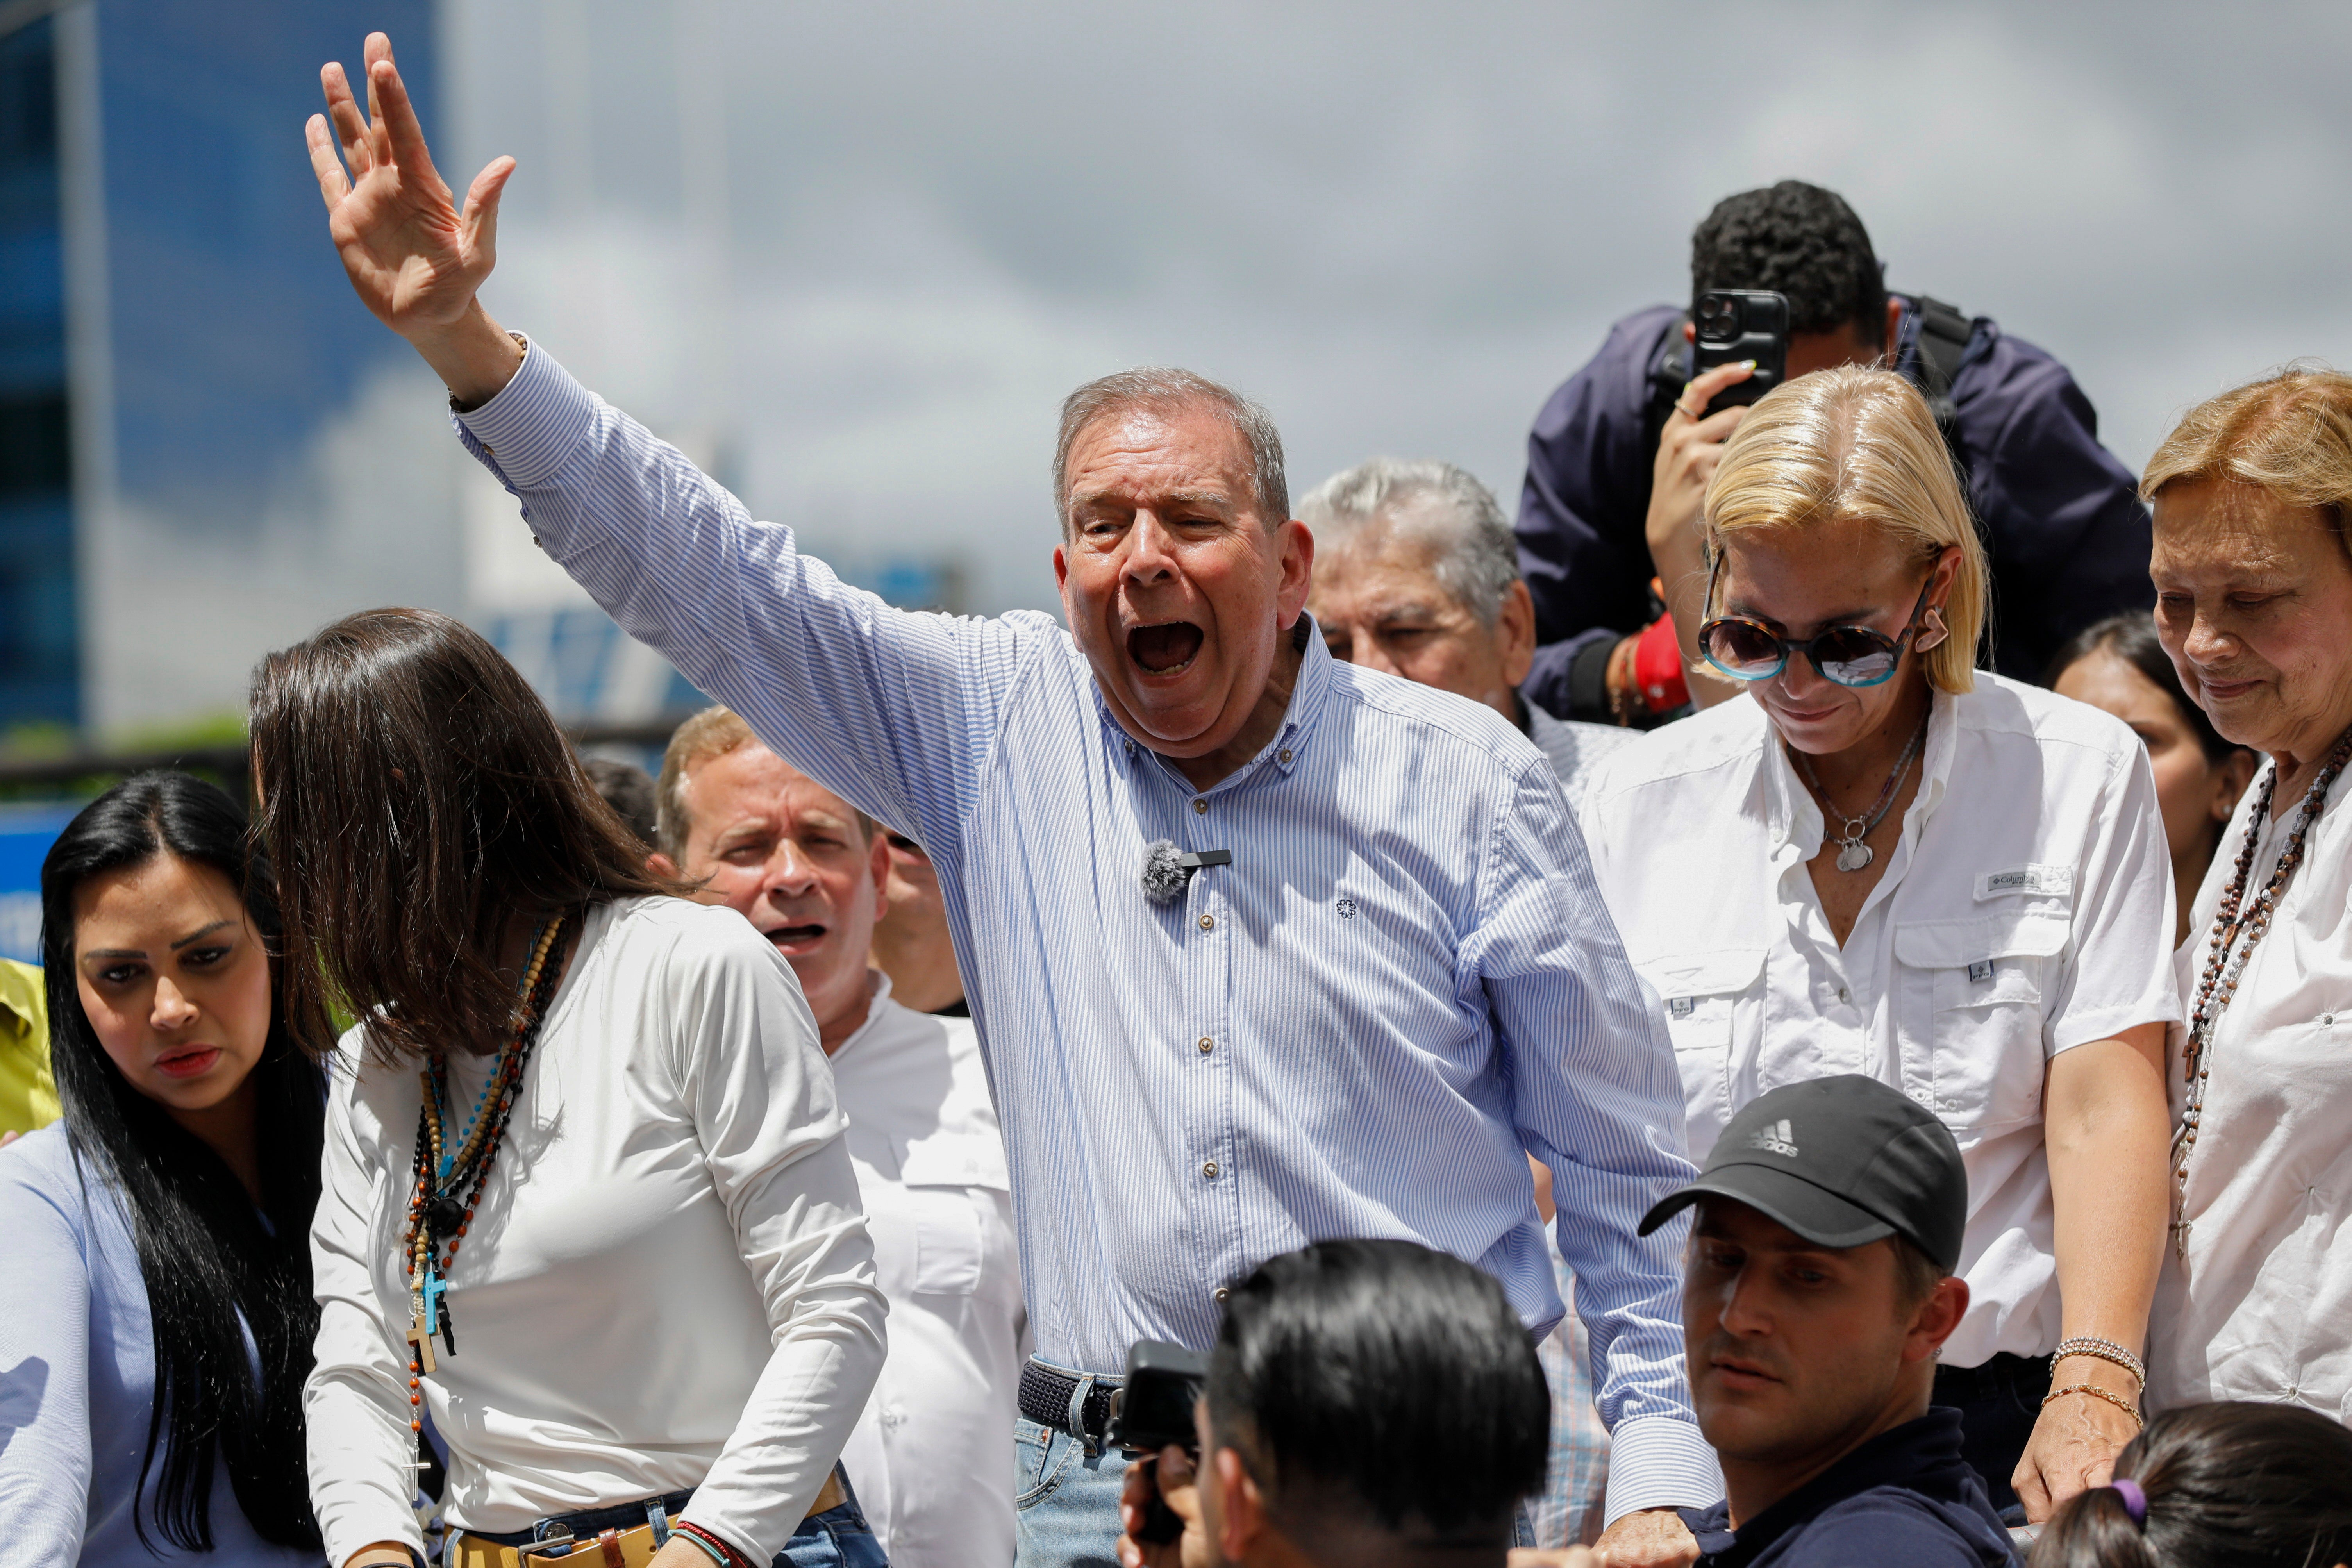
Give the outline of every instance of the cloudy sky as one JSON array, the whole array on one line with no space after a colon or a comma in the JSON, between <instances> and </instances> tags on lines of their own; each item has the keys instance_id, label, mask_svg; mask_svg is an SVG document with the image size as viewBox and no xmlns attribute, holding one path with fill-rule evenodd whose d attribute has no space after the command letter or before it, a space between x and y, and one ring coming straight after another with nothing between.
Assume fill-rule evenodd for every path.
<instances>
[{"instance_id":1,"label":"cloudy sky","mask_svg":"<svg viewBox=\"0 0 2352 1568\"><path fill-rule=\"evenodd\" d=\"M1685 293L1689 228L1721 195L1791 175L1840 189L1868 224L1895 288L1933 291L2049 348L2074 367L2119 457L2137 468L2186 403L2297 354L2352 364L2345 169L2352 166L2352 12L2342 7L2066 5L1739 5L1115 4L772 5L741 0L446 0L441 143L455 184L499 152L518 156L490 308L725 474L751 502L856 572L896 555L949 561L965 572L972 608L1051 604L1047 468L1055 402L1078 381L1135 363L1181 363L1268 402L1286 431L1295 489L1376 452L1459 460L1515 502L1529 416L1622 311Z\"/></svg>"}]
</instances>

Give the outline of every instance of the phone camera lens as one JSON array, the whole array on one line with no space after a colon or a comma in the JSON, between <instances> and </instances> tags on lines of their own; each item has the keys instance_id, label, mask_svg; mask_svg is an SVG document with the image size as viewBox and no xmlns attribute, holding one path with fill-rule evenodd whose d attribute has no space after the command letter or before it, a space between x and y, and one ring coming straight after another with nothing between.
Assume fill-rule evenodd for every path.
<instances>
[{"instance_id":1,"label":"phone camera lens","mask_svg":"<svg viewBox=\"0 0 2352 1568\"><path fill-rule=\"evenodd\" d=\"M1702 298L1699 306L1699 328L1701 334L1712 341L1727 341L1737 336L1738 330L1738 310L1737 301L1715 296Z\"/></svg>"}]
</instances>

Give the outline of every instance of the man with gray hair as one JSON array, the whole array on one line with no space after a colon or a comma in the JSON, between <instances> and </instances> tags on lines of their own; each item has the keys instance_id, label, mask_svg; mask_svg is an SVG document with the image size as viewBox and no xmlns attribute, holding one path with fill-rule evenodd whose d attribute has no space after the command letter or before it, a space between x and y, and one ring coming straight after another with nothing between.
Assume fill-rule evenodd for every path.
<instances>
[{"instance_id":1,"label":"man with gray hair","mask_svg":"<svg viewBox=\"0 0 2352 1568\"><path fill-rule=\"evenodd\" d=\"M1474 476L1451 463L1376 458L1329 478L1301 500L1299 513L1318 542L1307 607L1334 658L1482 701L1509 720L1544 752L1571 805L1581 805L1581 782L1600 757L1636 736L1630 729L1561 721L1526 700L1518 689L1532 665L1536 644L1533 604L1520 571L1514 534L1494 494Z\"/></svg>"},{"instance_id":2,"label":"man with gray hair","mask_svg":"<svg viewBox=\"0 0 2352 1568\"><path fill-rule=\"evenodd\" d=\"M370 124L335 66L309 138L334 239L362 300L415 347L450 388L466 446L521 500L536 539L630 632L740 715L777 754L858 809L910 832L932 856L1007 1141L1023 1274L1037 1351L1020 1386L1018 1561L1034 1568L1112 1558L1123 1463L1105 1449L1108 1398L1137 1341L1212 1343L1228 1279L1315 1238L1414 1239L1486 1268L1538 1333L1561 1316L1526 1158L1549 1167L1615 1430L1610 1548L1622 1563L1685 1562L1696 1545L1670 1506L1712 1501L1720 1479L1690 1414L1678 1327L1679 1232L1635 1233L1647 1206L1689 1179L1680 1081L1542 755L1492 712L1332 661L1304 613L1314 542L1289 512L1278 436L1262 409L1186 372L1133 371L1084 386L1066 403L1055 465L1062 624L1034 612L986 619L902 612L845 585L682 457L489 319L479 302L508 159L478 175L461 211L436 174L382 34L368 39Z\"/></svg>"},{"instance_id":3,"label":"man with gray hair","mask_svg":"<svg viewBox=\"0 0 2352 1568\"><path fill-rule=\"evenodd\" d=\"M1302 499L1298 511L1318 542L1307 607L1333 658L1483 702L1510 721L1544 752L1570 805L1580 807L1591 763L1637 734L1629 729L1559 721L1523 698L1517 688L1532 665L1536 622L1508 522L1495 497L1475 476L1451 463L1377 458L1329 478ZM1536 1544L1549 1547L1588 1541L1600 1527L1609 1466L1609 1431L1594 1407L1588 1336L1576 1312L1573 1271L1553 1244L1547 1248L1568 1314L1538 1348L1553 1398L1547 1482L1532 1508ZM1551 1221L1549 1173L1538 1163L1533 1169L1539 1211Z\"/></svg>"}]
</instances>

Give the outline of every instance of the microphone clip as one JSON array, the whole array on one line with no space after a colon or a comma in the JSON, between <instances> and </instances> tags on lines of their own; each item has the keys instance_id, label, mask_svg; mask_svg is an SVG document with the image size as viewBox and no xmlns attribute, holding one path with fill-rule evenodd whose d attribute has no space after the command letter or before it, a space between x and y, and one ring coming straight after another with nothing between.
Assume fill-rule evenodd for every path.
<instances>
[{"instance_id":1,"label":"microphone clip","mask_svg":"<svg viewBox=\"0 0 2352 1568\"><path fill-rule=\"evenodd\" d=\"M1149 845L1139 881L1144 893L1154 904L1166 905L1183 896L1194 873L1202 867L1231 865L1233 858L1230 850L1221 848L1197 852L1179 852L1171 841L1163 839Z\"/></svg>"}]
</instances>

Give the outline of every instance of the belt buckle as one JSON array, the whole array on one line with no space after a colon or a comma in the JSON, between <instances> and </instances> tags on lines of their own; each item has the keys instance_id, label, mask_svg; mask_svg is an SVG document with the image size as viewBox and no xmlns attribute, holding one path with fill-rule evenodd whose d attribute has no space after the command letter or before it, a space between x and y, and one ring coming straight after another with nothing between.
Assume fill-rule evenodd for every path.
<instances>
[{"instance_id":1,"label":"belt buckle","mask_svg":"<svg viewBox=\"0 0 2352 1568\"><path fill-rule=\"evenodd\" d=\"M541 1540L514 1548L519 1562L526 1561L537 1553L561 1557L569 1555L580 1543L568 1525L559 1525L553 1528L561 1534L553 1533Z\"/></svg>"}]
</instances>

